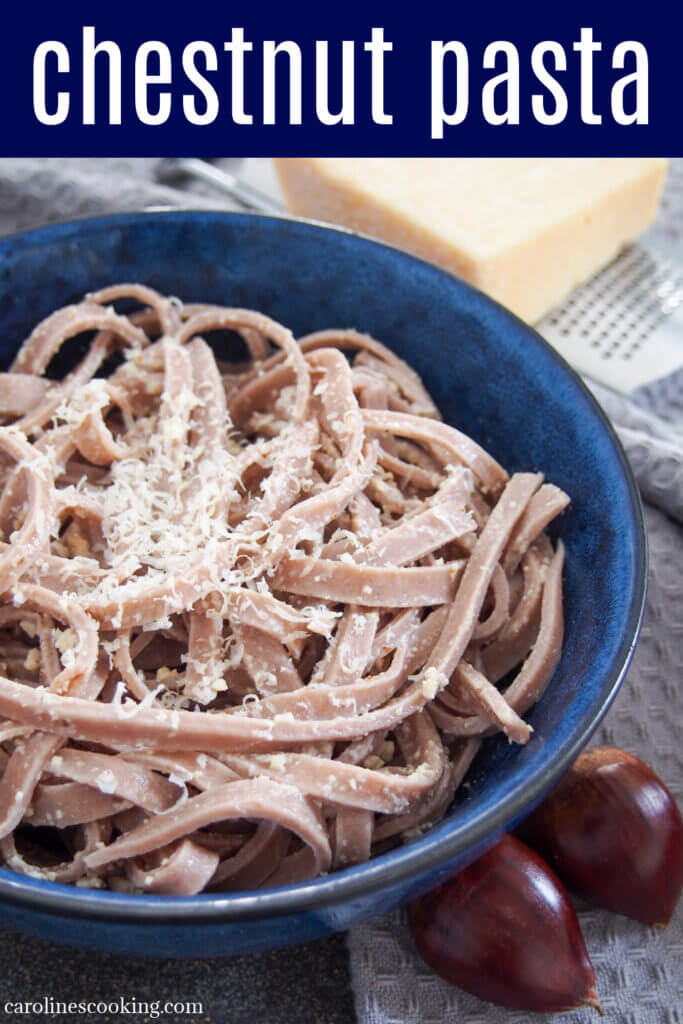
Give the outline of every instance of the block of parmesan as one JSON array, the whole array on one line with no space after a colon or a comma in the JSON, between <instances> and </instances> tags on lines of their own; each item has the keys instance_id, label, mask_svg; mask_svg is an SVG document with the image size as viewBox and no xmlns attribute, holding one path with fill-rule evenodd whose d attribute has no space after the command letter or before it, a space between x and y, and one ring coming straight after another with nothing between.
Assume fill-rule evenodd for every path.
<instances>
[{"instance_id":1,"label":"block of parmesan","mask_svg":"<svg viewBox=\"0 0 683 1024\"><path fill-rule=\"evenodd\" d=\"M501 302L526 321L534 322L567 296L568 292L611 260L625 244L645 229L655 216L668 161L663 159L643 158L293 158L274 161L287 206L293 214L339 224L389 242L453 272Z\"/></svg>"}]
</instances>

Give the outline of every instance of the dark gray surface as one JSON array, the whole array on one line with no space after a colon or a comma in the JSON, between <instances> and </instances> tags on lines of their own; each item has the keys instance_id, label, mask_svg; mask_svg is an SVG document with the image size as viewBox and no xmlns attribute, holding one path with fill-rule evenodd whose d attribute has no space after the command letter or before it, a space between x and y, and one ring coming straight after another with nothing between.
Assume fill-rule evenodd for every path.
<instances>
[{"instance_id":1,"label":"dark gray surface","mask_svg":"<svg viewBox=\"0 0 683 1024\"><path fill-rule=\"evenodd\" d=\"M64 1014L59 1016L5 1015L5 1003L50 998L56 1001L102 1000L108 1002L124 999L143 1001L202 1001L203 1014L162 1014L154 1020L163 1024L353 1024L355 1017L344 935L305 945L229 959L183 960L162 960L131 958L71 949L0 929L0 1020L73 1022L77 1024L151 1021L150 1015Z\"/></svg>"}]
</instances>

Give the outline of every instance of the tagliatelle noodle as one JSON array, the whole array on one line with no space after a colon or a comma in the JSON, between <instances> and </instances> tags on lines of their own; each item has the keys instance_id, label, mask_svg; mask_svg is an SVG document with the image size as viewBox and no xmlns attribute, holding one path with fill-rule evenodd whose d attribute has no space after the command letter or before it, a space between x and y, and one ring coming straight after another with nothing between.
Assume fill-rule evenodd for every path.
<instances>
[{"instance_id":1,"label":"tagliatelle noodle","mask_svg":"<svg viewBox=\"0 0 683 1024\"><path fill-rule=\"evenodd\" d=\"M0 382L0 853L11 869L64 883L178 895L286 884L366 860L396 842L409 841L445 815L485 736L502 731L512 743L533 742L533 729L523 717L548 685L562 652L562 544L554 550L544 531L570 499L536 472L509 475L478 443L444 423L418 375L383 344L355 330L324 330L296 341L289 329L258 312L170 300L147 286L126 284L103 289L53 314L35 328ZM66 341L95 332L78 365L60 381L44 376ZM237 365L215 360L211 332L228 330L241 337L248 358ZM107 378L96 375L115 352L120 363Z\"/></svg>"}]
</instances>

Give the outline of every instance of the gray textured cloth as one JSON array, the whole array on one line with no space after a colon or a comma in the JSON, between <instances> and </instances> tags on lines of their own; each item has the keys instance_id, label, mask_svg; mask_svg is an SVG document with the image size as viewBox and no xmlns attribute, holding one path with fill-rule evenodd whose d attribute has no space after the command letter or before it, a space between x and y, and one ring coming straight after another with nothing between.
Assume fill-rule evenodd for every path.
<instances>
[{"instance_id":1,"label":"gray textured cloth","mask_svg":"<svg viewBox=\"0 0 683 1024\"><path fill-rule=\"evenodd\" d=\"M596 386L594 390L616 424L631 459L645 500L651 555L650 587L645 625L631 671L596 741L620 745L642 756L664 777L680 800L683 787L683 762L680 740L683 703L683 479L683 374L646 388L630 402ZM131 980L141 999L158 993L180 1000L205 996L205 1018L224 1024L249 1018L264 1024L288 1021L330 1023L352 1019L348 972L341 942L335 940L222 963L211 961L186 963L133 961L70 951L0 932L0 1000L27 998L44 991L56 998L76 998L81 972L89 974L93 994L107 999L131 991ZM170 188L153 182L154 160L63 160L29 159L0 161L0 233L85 214L158 205L184 205L190 197L201 197L201 205L229 205L207 189ZM528 1016L494 1008L447 986L421 965L413 949L401 913L355 928L348 937L357 1015L361 1024L427 1024L466 1020L470 1024L528 1024ZM683 913L663 932L600 912L582 909L581 921L596 972L606 1021L616 1024L682 1024ZM682 244L670 225L683 200L683 161L678 162L668 185L658 230L668 244ZM270 172L265 162L249 161L249 178L266 189ZM554 1018L572 1024L590 1020L587 1012Z\"/></svg>"},{"instance_id":2,"label":"gray textured cloth","mask_svg":"<svg viewBox=\"0 0 683 1024\"><path fill-rule=\"evenodd\" d=\"M109 212L131 211L153 206L194 206L228 208L232 205L229 198L200 183L178 183L178 188L159 183L154 179L159 160L143 158L80 158L76 159L44 158L0 160L0 234L26 229L46 223ZM269 165L264 161L249 161L249 177L268 188L272 181L269 177Z\"/></svg>"}]
</instances>

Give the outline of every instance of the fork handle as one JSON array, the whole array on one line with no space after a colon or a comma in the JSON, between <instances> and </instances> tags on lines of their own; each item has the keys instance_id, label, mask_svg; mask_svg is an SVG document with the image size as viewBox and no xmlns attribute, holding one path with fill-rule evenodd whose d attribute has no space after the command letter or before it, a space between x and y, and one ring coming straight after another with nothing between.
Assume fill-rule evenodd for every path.
<instances>
[{"instance_id":1,"label":"fork handle","mask_svg":"<svg viewBox=\"0 0 683 1024\"><path fill-rule=\"evenodd\" d=\"M167 158L160 163L157 172L159 179L169 183L185 177L196 178L227 194L248 210L271 214L282 215L285 211L284 206L277 200L249 184L230 172L216 167L198 158Z\"/></svg>"}]
</instances>

